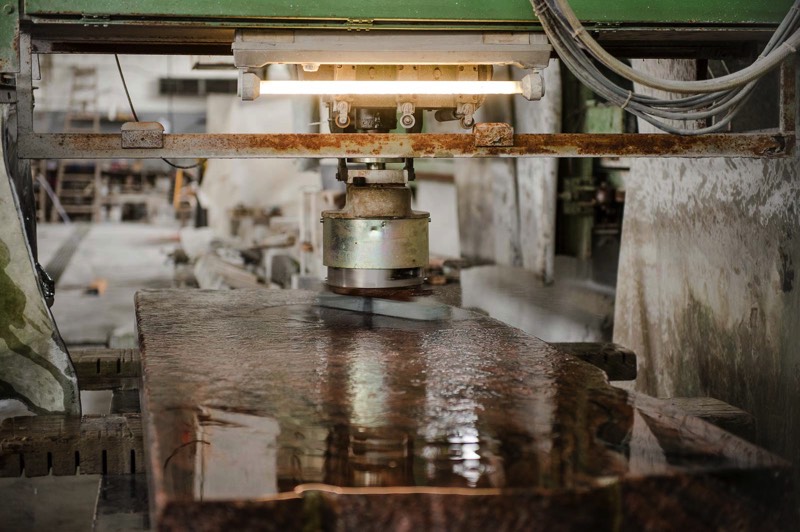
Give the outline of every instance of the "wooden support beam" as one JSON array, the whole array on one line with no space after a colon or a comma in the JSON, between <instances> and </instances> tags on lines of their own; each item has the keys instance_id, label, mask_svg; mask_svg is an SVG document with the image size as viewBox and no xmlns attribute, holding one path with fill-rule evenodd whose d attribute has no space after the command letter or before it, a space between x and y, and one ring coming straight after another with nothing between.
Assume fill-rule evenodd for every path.
<instances>
[{"instance_id":1,"label":"wooden support beam","mask_svg":"<svg viewBox=\"0 0 800 532\"><path fill-rule=\"evenodd\" d=\"M137 350L127 349L83 349L79 350L70 350L70 355L76 371L80 390L135 389L139 389L140 373L139 355Z\"/></svg>"},{"instance_id":2,"label":"wooden support beam","mask_svg":"<svg viewBox=\"0 0 800 532\"><path fill-rule=\"evenodd\" d=\"M615 343L605 342L572 342L568 343L556 343L550 344L558 349L602 369L607 375L609 380L614 381L635 380L637 373L636 354L632 351Z\"/></svg>"},{"instance_id":3,"label":"wooden support beam","mask_svg":"<svg viewBox=\"0 0 800 532\"><path fill-rule=\"evenodd\" d=\"M710 397L672 397L664 400L670 404L689 414L700 418L729 432L749 441L755 441L755 421L753 416L747 412L718 399Z\"/></svg>"},{"instance_id":4,"label":"wooden support beam","mask_svg":"<svg viewBox=\"0 0 800 532\"><path fill-rule=\"evenodd\" d=\"M55 475L94 474L120 474L141 473L145 471L140 414L125 415L70 417L57 415L13 418L5 420L0 426L0 477L16 477L24 473L27 477L43 476L51 473Z\"/></svg>"}]
</instances>

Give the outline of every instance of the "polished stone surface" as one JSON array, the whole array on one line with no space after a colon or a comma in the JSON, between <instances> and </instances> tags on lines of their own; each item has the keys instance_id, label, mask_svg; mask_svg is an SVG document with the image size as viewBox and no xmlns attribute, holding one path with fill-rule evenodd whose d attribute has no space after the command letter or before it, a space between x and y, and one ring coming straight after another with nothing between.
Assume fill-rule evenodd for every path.
<instances>
[{"instance_id":1,"label":"polished stone surface","mask_svg":"<svg viewBox=\"0 0 800 532\"><path fill-rule=\"evenodd\" d=\"M314 292L247 290L225 291L141 291L136 298L143 368L143 402L153 518L159 527L213 529L220 527L298 529L304 526L344 529L481 528L506 529L590 526L597 528L780 527L793 517L787 505L788 465L775 456L654 399L610 387L602 371L496 320L456 308L449 320L426 322L316 307Z\"/></svg>"}]
</instances>

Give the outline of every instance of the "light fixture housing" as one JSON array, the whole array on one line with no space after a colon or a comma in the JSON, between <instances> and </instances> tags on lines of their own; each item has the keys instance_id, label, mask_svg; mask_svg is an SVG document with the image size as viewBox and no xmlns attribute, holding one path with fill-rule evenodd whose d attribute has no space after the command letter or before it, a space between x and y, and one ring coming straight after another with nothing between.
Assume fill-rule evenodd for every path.
<instances>
[{"instance_id":1,"label":"light fixture housing","mask_svg":"<svg viewBox=\"0 0 800 532\"><path fill-rule=\"evenodd\" d=\"M331 96L342 95L499 95L522 94L522 83L518 81L438 81L374 80L262 80L259 84L259 95L327 95Z\"/></svg>"}]
</instances>

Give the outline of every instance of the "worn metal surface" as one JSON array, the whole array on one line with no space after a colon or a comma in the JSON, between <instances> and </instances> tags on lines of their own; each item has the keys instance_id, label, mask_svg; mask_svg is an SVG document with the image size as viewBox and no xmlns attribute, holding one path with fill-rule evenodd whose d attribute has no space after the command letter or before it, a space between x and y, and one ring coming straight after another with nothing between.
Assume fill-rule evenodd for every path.
<instances>
[{"instance_id":1,"label":"worn metal surface","mask_svg":"<svg viewBox=\"0 0 800 532\"><path fill-rule=\"evenodd\" d=\"M126 24L121 19L110 23L100 18L79 20L50 19L45 23L37 23L27 27L33 36L36 53L74 53L173 54L179 49L184 54L207 55L229 55L236 28L263 28L342 29L342 22L329 20L317 21L277 21L268 19L261 22L244 21L238 22L219 20L212 24L195 21L135 21L145 25ZM593 25L592 30L610 53L624 57L647 58L694 58L699 56L713 58L752 58L752 45L757 42L767 42L775 26L752 25L731 27L717 26L642 27L622 28L615 26ZM445 27L436 23L418 22L413 25L413 29L441 30L474 30L474 23L447 22ZM483 23L481 30L526 31L537 30L535 26L503 26L497 29ZM377 29L411 29L401 23L381 23ZM87 26L91 26L91 32L85 30Z\"/></svg>"},{"instance_id":2,"label":"worn metal surface","mask_svg":"<svg viewBox=\"0 0 800 532\"><path fill-rule=\"evenodd\" d=\"M58 412L72 414L80 414L77 380L67 352L45 300L29 242L22 221L18 199L7 171L4 151L0 148L0 248L0 401L7 410L38 414ZM16 164L15 160L7 164Z\"/></svg>"},{"instance_id":3,"label":"worn metal surface","mask_svg":"<svg viewBox=\"0 0 800 532\"><path fill-rule=\"evenodd\" d=\"M593 527L670 529L783 527L793 518L786 502L787 463L696 418L688 417L658 401L610 387L601 371L493 319L455 309L451 321L423 322L314 307L314 292L249 290L227 291L141 291L136 297L144 376L143 403L154 526L164 529L324 529L496 529Z\"/></svg>"},{"instance_id":4,"label":"worn metal surface","mask_svg":"<svg viewBox=\"0 0 800 532\"><path fill-rule=\"evenodd\" d=\"M411 207L412 197L411 190L402 182L398 184L380 185L353 185L348 183L346 190L346 200L345 205L341 210L324 211L323 215L330 218L341 219L366 218L385 218L428 217L427 213L413 211ZM395 171L379 170L375 170L371 172L392 175ZM348 181L352 172L348 170ZM358 178L358 174L353 172L354 177Z\"/></svg>"},{"instance_id":5,"label":"worn metal surface","mask_svg":"<svg viewBox=\"0 0 800 532\"><path fill-rule=\"evenodd\" d=\"M379 79L417 80L432 79L450 80L491 79L491 66L482 66L480 74L477 68L464 69L462 65L515 65L523 69L544 68L550 59L552 48L543 33L521 32L504 34L472 32L418 32L398 31L390 32L306 31L245 30L237 32L232 48L235 65L240 68L260 68L270 64L351 65L346 69L329 67L302 73L303 79L364 79L369 68L357 68L353 65L377 65ZM413 101L420 107L455 107L453 97L424 98L417 94ZM436 65L439 69L437 78L432 78L433 69L415 68L397 69L395 65ZM355 101L355 106L377 107L372 103ZM397 101L390 97L387 102L389 107L396 107Z\"/></svg>"},{"instance_id":6,"label":"worn metal surface","mask_svg":"<svg viewBox=\"0 0 800 532\"><path fill-rule=\"evenodd\" d=\"M0 73L14 73L19 71L19 2L11 0L6 0L0 3Z\"/></svg>"},{"instance_id":7,"label":"worn metal surface","mask_svg":"<svg viewBox=\"0 0 800 532\"><path fill-rule=\"evenodd\" d=\"M122 148L126 149L143 148L162 148L163 144L164 126L158 122L126 122L121 126Z\"/></svg>"},{"instance_id":8,"label":"worn metal surface","mask_svg":"<svg viewBox=\"0 0 800 532\"><path fill-rule=\"evenodd\" d=\"M513 129L509 124L503 123L478 123L473 127L473 132L476 147L485 147L514 146L514 134Z\"/></svg>"},{"instance_id":9,"label":"worn metal surface","mask_svg":"<svg viewBox=\"0 0 800 532\"><path fill-rule=\"evenodd\" d=\"M428 265L429 245L429 213L411 210L411 190L403 184L381 185L362 185L347 184L346 206L340 210L322 212L323 263L328 269L326 283L332 287L355 289L380 289L417 286L423 283L423 268ZM378 173L394 174L395 170L374 170Z\"/></svg>"},{"instance_id":10,"label":"worn metal surface","mask_svg":"<svg viewBox=\"0 0 800 532\"><path fill-rule=\"evenodd\" d=\"M120 134L56 134L32 133L21 138L20 156L28 159L51 158L89 159L118 158L325 158L378 157L401 158L522 157L733 157L775 158L788 156L794 149L794 136L773 134L719 134L688 137L654 134L617 134L601 135L579 134L519 134L514 136L514 145L510 147L476 147L473 135L469 134L265 134L165 134L163 149L122 149Z\"/></svg>"},{"instance_id":11,"label":"worn metal surface","mask_svg":"<svg viewBox=\"0 0 800 532\"><path fill-rule=\"evenodd\" d=\"M424 217L397 219L339 219L323 217L323 265L331 267L344 268L388 269L397 268L421 268L428 265L428 228L429 220L426 213Z\"/></svg>"}]
</instances>

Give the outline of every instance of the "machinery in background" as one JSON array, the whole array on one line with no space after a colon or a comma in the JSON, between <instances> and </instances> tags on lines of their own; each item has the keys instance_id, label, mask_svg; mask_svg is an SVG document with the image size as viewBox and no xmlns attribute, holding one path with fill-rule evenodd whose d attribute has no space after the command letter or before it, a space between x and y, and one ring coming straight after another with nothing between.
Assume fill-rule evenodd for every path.
<instances>
[{"instance_id":1,"label":"machinery in background","mask_svg":"<svg viewBox=\"0 0 800 532\"><path fill-rule=\"evenodd\" d=\"M474 114L489 94L521 94L528 100L538 100L545 94L541 72L548 64L552 49L542 36L531 33L401 33L361 34L349 32L281 31L259 31L239 30L233 44L234 64L240 69L240 95L243 100L253 100L264 94L319 94L328 106L331 133L388 133L397 129L412 136L422 131L422 110L433 110L438 121L458 120L464 129L475 125ZM347 184L346 203L342 210L323 212L323 262L327 269L327 284L335 292L371 296L387 296L399 290L412 290L422 285L428 260L428 213L412 211L408 182L414 180L413 158L369 157L339 158L337 179ZM511 64L527 71L520 81L492 81L493 66ZM267 80L267 68L273 64L293 65L296 81Z\"/></svg>"},{"instance_id":2,"label":"machinery in background","mask_svg":"<svg viewBox=\"0 0 800 532\"><path fill-rule=\"evenodd\" d=\"M625 180L630 168L630 159L623 157L605 157L601 158L565 158L560 161L557 217L556 224L556 254L569 255L591 264L591 279L606 286L614 286L616 281L625 199ZM636 131L636 120L620 108L604 101L578 81L569 71L562 72L563 131L596 134L622 134Z\"/></svg>"},{"instance_id":3,"label":"machinery in background","mask_svg":"<svg viewBox=\"0 0 800 532\"><path fill-rule=\"evenodd\" d=\"M214 2L142 2L133 7L89 0L26 0L20 14L12 2L0 14L0 99L18 111L3 146L10 176L2 175L0 261L4 302L0 332L12 351L0 379L4 395L30 414L67 413L73 418L56 417L54 433L71 422L71 434L81 434L78 376L44 302L52 293L37 261L31 201L18 169L29 159L159 159L259 157L339 159L339 177L348 187L347 204L323 214L323 249L333 288L356 291L417 288L426 254L427 215L410 210L408 184L415 157L788 157L796 147L796 75L790 55L800 45L800 11L778 2L763 5L745 0L655 4L645 15L635 2L585 2L580 23L562 0L526 2L453 2L442 20L442 3L362 2L227 2L223 13ZM423 325L320 307L314 293L279 291L153 291L136 297L143 366L131 379L141 383L146 433L142 444L129 420L87 430L101 442L74 437L50 456L53 434L30 444L24 420L17 426L19 455L2 460L3 471L15 476L82 471L142 471L145 453L155 527L180 530L199 518L208 528L321 526L418 526L466 526L503 519L509 529L535 522L587 528L729 527L788 522L789 467L783 461L648 397L631 395L611 386L603 374L553 346L475 313ZM243 100L266 94L324 94L333 123L331 134L172 134L156 122L126 122L117 134L45 133L34 130L34 88L38 53L228 53L232 44ZM510 124L475 124L474 112L490 94L520 94L533 101L543 95L540 70L555 55L604 99L675 134L589 133L515 134ZM595 65L626 73L597 43L592 33L623 57L692 57L745 43L766 43L765 52L746 73L669 86L690 96L661 100L623 89ZM721 133L762 74L781 65L781 115L775 131L730 135ZM373 450L401 451L400 467L415 474L384 475L391 486L377 485L379 476L315 475L303 464L338 466L327 442L349 457L365 453L364 434L379 435ZM434 109L439 120L457 120L471 132L440 134L418 132L420 109ZM227 450L244 464L231 481L205 458ZM532 70L519 81L490 80L491 66L509 64ZM297 80L267 80L264 67L276 63L296 64ZM664 120L721 116L705 129L671 128ZM575 202L586 202L589 170L575 175ZM275 488L246 491L254 469L256 481L274 480ZM102 374L98 356L78 369L95 375ZM379 437L385 427L399 428L411 437ZM609 207L596 191L587 202ZM277 486L278 463L289 472ZM219 474L227 492L212 491ZM107 364L121 375L123 360ZM465 491L453 491L455 476Z\"/></svg>"}]
</instances>

